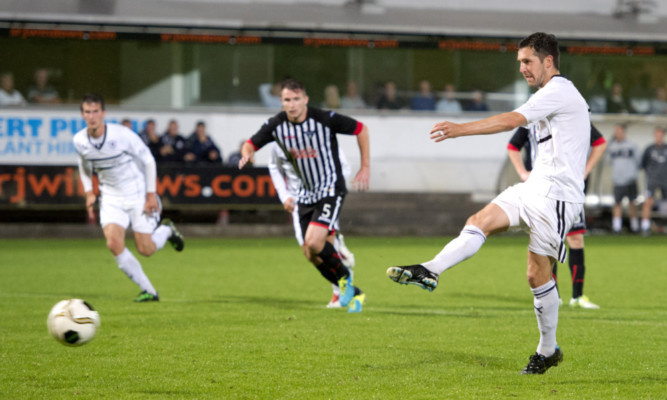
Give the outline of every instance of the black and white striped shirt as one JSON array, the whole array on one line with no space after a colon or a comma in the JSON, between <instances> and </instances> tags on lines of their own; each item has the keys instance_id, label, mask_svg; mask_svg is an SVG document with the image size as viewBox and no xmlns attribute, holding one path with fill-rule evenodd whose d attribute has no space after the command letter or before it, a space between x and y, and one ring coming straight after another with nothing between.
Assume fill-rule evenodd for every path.
<instances>
[{"instance_id":1,"label":"black and white striped shirt","mask_svg":"<svg viewBox=\"0 0 667 400\"><path fill-rule=\"evenodd\" d=\"M281 112L269 119L249 141L257 150L272 141L276 141L299 175L301 184L298 195L298 202L304 204L313 204L323 198L346 194L346 187L340 160L336 134L343 134L356 135L362 131L363 125L354 119L331 111L308 107L306 119L302 123L296 124L289 121L285 112Z\"/></svg>"}]
</instances>

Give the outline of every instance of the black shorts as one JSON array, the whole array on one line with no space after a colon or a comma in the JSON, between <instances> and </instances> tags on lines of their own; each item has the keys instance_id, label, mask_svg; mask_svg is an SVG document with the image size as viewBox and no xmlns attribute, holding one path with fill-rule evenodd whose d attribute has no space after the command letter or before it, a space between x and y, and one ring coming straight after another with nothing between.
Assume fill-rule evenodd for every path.
<instances>
[{"instance_id":1,"label":"black shorts","mask_svg":"<svg viewBox=\"0 0 667 400\"><path fill-rule=\"evenodd\" d=\"M662 198L665 199L667 196L667 184L666 182L662 182L650 181L650 179L647 183L646 197L651 198L655 196L657 190L660 190Z\"/></svg>"},{"instance_id":2,"label":"black shorts","mask_svg":"<svg viewBox=\"0 0 667 400\"><path fill-rule=\"evenodd\" d=\"M630 201L634 201L637 197L637 185L635 181L634 181L627 185L614 186L613 190L614 194L614 199L616 204L620 204L625 196Z\"/></svg>"},{"instance_id":3,"label":"black shorts","mask_svg":"<svg viewBox=\"0 0 667 400\"><path fill-rule=\"evenodd\" d=\"M344 195L340 195L332 197L326 197L314 204L298 204L299 217L299 221L303 237L305 238L306 231L311 223L312 224L324 227L331 233L335 232L335 227L338 220L344 199Z\"/></svg>"},{"instance_id":4,"label":"black shorts","mask_svg":"<svg viewBox=\"0 0 667 400\"><path fill-rule=\"evenodd\" d=\"M584 234L586 233L586 229L585 216L583 207L581 212L575 220L571 228L567 234L566 236L570 236L576 234Z\"/></svg>"}]
</instances>

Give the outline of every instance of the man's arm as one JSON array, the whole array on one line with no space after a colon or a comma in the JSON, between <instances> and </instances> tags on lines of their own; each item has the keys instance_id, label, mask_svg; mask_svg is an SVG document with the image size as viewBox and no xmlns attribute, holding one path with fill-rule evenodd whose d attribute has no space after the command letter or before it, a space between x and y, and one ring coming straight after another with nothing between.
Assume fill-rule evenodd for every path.
<instances>
[{"instance_id":1,"label":"man's arm","mask_svg":"<svg viewBox=\"0 0 667 400\"><path fill-rule=\"evenodd\" d=\"M584 179L586 179L592 170L602 157L605 151L607 146L607 142L605 141L593 147L589 156L586 163Z\"/></svg>"},{"instance_id":2,"label":"man's arm","mask_svg":"<svg viewBox=\"0 0 667 400\"><path fill-rule=\"evenodd\" d=\"M508 156L518 175L522 181L526 181L531 173L525 168L520 151L515 150L511 148L508 148Z\"/></svg>"},{"instance_id":3,"label":"man's arm","mask_svg":"<svg viewBox=\"0 0 667 400\"><path fill-rule=\"evenodd\" d=\"M92 175L92 171L89 167L89 164L82 158L84 157L78 156L78 163L79 175L86 197L86 210L88 214L88 218L92 221L95 217L93 207L97 199L97 197L93 190Z\"/></svg>"},{"instance_id":4,"label":"man's arm","mask_svg":"<svg viewBox=\"0 0 667 400\"><path fill-rule=\"evenodd\" d=\"M249 162L253 163L253 156L255 152L255 150L254 146L250 141L246 141L241 148L241 153L242 157L239 161L239 169L241 169Z\"/></svg>"},{"instance_id":5,"label":"man's arm","mask_svg":"<svg viewBox=\"0 0 667 400\"><path fill-rule=\"evenodd\" d=\"M360 152L361 160L361 166L353 181L353 186L357 187L359 191L364 191L369 188L370 170L370 144L369 133L366 125L364 125L360 133L356 135Z\"/></svg>"},{"instance_id":6,"label":"man's arm","mask_svg":"<svg viewBox=\"0 0 667 400\"><path fill-rule=\"evenodd\" d=\"M490 134L514 130L518 127L526 124L528 120L521 114L515 111L501 114L484 119L476 121L461 124L457 124L449 121L443 121L435 124L430 133L430 138L436 142L439 142L448 139L463 136Z\"/></svg>"}]
</instances>

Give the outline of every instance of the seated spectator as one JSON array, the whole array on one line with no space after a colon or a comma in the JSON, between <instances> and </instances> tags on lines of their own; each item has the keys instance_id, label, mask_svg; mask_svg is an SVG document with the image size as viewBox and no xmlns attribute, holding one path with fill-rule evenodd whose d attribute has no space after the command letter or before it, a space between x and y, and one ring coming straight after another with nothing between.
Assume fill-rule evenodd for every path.
<instances>
[{"instance_id":1,"label":"seated spectator","mask_svg":"<svg viewBox=\"0 0 667 400\"><path fill-rule=\"evenodd\" d=\"M226 166L239 168L238 167L239 162L242 157L241 150L245 141L241 141L237 150L231 153L228 157L226 164ZM247 167L252 166L252 162L250 162L245 166Z\"/></svg>"},{"instance_id":2,"label":"seated spectator","mask_svg":"<svg viewBox=\"0 0 667 400\"><path fill-rule=\"evenodd\" d=\"M222 157L220 151L211 138L207 135L205 123L201 121L197 123L195 131L188 139L184 157L183 158L185 162L200 163L222 163Z\"/></svg>"},{"instance_id":3,"label":"seated spectator","mask_svg":"<svg viewBox=\"0 0 667 400\"><path fill-rule=\"evenodd\" d=\"M657 88L655 91L655 97L651 100L650 107L650 114L662 115L667 114L667 91L663 88Z\"/></svg>"},{"instance_id":4,"label":"seated spectator","mask_svg":"<svg viewBox=\"0 0 667 400\"><path fill-rule=\"evenodd\" d=\"M40 68L35 71L34 80L35 78L35 84L28 89L28 101L31 103L36 103L49 104L62 103L58 91L53 86L49 84L49 74L46 68Z\"/></svg>"},{"instance_id":5,"label":"seated spectator","mask_svg":"<svg viewBox=\"0 0 667 400\"><path fill-rule=\"evenodd\" d=\"M159 158L162 163L180 163L184 161L183 157L185 150L185 140L179 132L179 126L177 120L171 120L168 125L167 131L160 137Z\"/></svg>"},{"instance_id":6,"label":"seated spectator","mask_svg":"<svg viewBox=\"0 0 667 400\"><path fill-rule=\"evenodd\" d=\"M347 83L345 95L341 99L341 108L350 109L363 109L367 107L365 102L358 92L357 84L352 81Z\"/></svg>"},{"instance_id":7,"label":"seated spectator","mask_svg":"<svg viewBox=\"0 0 667 400\"><path fill-rule=\"evenodd\" d=\"M6 72L0 76L0 106L22 106L26 104L26 100L20 92L14 88L14 78L12 73Z\"/></svg>"},{"instance_id":8,"label":"seated spectator","mask_svg":"<svg viewBox=\"0 0 667 400\"><path fill-rule=\"evenodd\" d=\"M460 102L456 99L456 95L455 90L453 84L446 84L444 90L444 97L439 100L436 104L436 111L442 112L450 114L461 114L462 109Z\"/></svg>"},{"instance_id":9,"label":"seated spectator","mask_svg":"<svg viewBox=\"0 0 667 400\"><path fill-rule=\"evenodd\" d=\"M377 105L377 109L386 110L397 110L401 109L405 107L405 102L401 98L397 96L396 87L394 82L389 81L385 84L383 93L379 100Z\"/></svg>"},{"instance_id":10,"label":"seated spectator","mask_svg":"<svg viewBox=\"0 0 667 400\"><path fill-rule=\"evenodd\" d=\"M157 134L156 129L156 122L152 119L148 119L144 124L144 128L139 134L142 140L149 148L154 158L157 162L161 161L161 157L160 153L161 143L160 138Z\"/></svg>"},{"instance_id":11,"label":"seated spectator","mask_svg":"<svg viewBox=\"0 0 667 400\"><path fill-rule=\"evenodd\" d=\"M341 106L341 102L339 92L337 86L332 84L333 85L327 85L324 90L324 100L322 103L321 108L328 109L339 109Z\"/></svg>"},{"instance_id":12,"label":"seated spectator","mask_svg":"<svg viewBox=\"0 0 667 400\"><path fill-rule=\"evenodd\" d=\"M281 95L281 83L263 83L258 88L261 101L264 106L275 110L279 110L282 108Z\"/></svg>"},{"instance_id":13,"label":"seated spectator","mask_svg":"<svg viewBox=\"0 0 667 400\"><path fill-rule=\"evenodd\" d=\"M485 101L485 97L483 92L479 90L475 90L472 94L472 100L467 104L466 111L490 111Z\"/></svg>"},{"instance_id":14,"label":"seated spectator","mask_svg":"<svg viewBox=\"0 0 667 400\"><path fill-rule=\"evenodd\" d=\"M431 111L435 110L435 97L431 90L431 86L430 82L426 80L422 80L419 84L419 93L410 99L410 109L415 110Z\"/></svg>"},{"instance_id":15,"label":"seated spectator","mask_svg":"<svg viewBox=\"0 0 667 400\"><path fill-rule=\"evenodd\" d=\"M134 128L132 122L129 118L125 118L121 121L121 125L126 127L129 129L134 131Z\"/></svg>"},{"instance_id":16,"label":"seated spectator","mask_svg":"<svg viewBox=\"0 0 667 400\"><path fill-rule=\"evenodd\" d=\"M620 83L616 83L612 86L612 90L606 101L606 113L630 113L634 112L630 104L626 98L623 93L623 88Z\"/></svg>"},{"instance_id":17,"label":"seated spectator","mask_svg":"<svg viewBox=\"0 0 667 400\"><path fill-rule=\"evenodd\" d=\"M633 86L629 94L629 103L633 112L641 114L648 114L650 111L651 99L653 95L653 91L650 84L650 76L644 72L640 77L638 84Z\"/></svg>"}]
</instances>

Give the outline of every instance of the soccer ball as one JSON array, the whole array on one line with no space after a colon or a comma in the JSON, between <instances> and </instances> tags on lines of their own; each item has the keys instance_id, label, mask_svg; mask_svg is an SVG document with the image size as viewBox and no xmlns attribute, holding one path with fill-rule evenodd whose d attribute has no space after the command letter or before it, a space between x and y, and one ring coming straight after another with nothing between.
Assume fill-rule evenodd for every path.
<instances>
[{"instance_id":1,"label":"soccer ball","mask_svg":"<svg viewBox=\"0 0 667 400\"><path fill-rule=\"evenodd\" d=\"M49 331L54 338L63 344L71 346L80 346L92 340L95 335L97 329L100 325L100 318L98 312L94 310L92 306L84 300L78 299L67 299L59 302L52 308L47 318L47 326Z\"/></svg>"}]
</instances>

